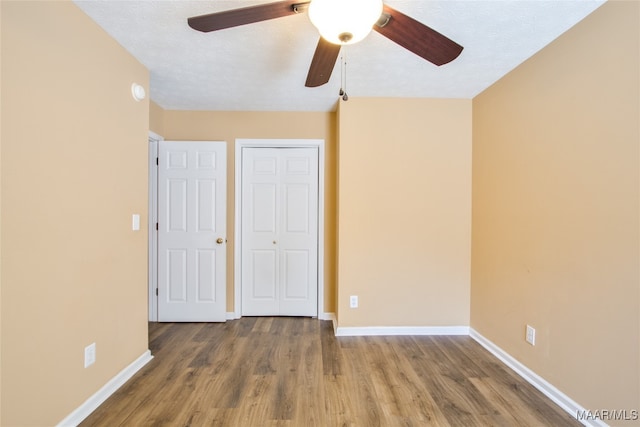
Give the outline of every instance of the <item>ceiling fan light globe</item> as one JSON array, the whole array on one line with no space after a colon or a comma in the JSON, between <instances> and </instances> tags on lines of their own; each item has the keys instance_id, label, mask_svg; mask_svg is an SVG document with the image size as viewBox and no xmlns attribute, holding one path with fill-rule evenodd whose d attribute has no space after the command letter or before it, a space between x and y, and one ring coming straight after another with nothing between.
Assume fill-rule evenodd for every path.
<instances>
[{"instance_id":1,"label":"ceiling fan light globe","mask_svg":"<svg viewBox=\"0 0 640 427\"><path fill-rule=\"evenodd\" d=\"M311 0L308 11L309 17L312 23L316 27L323 38L332 43L341 45L357 43L366 37L370 32L382 13L383 7L382 0Z\"/></svg>"}]
</instances>

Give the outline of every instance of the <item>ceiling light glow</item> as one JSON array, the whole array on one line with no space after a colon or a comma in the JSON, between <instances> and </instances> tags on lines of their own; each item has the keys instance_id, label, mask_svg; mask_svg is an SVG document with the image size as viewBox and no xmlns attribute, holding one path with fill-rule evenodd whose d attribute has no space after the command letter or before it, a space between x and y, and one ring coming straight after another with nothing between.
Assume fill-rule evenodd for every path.
<instances>
[{"instance_id":1,"label":"ceiling light glow","mask_svg":"<svg viewBox=\"0 0 640 427\"><path fill-rule=\"evenodd\" d=\"M382 0L312 0L309 6L308 12L311 22L318 30L323 38L331 43L343 45L357 43L367 36L382 13L383 7Z\"/></svg>"}]
</instances>

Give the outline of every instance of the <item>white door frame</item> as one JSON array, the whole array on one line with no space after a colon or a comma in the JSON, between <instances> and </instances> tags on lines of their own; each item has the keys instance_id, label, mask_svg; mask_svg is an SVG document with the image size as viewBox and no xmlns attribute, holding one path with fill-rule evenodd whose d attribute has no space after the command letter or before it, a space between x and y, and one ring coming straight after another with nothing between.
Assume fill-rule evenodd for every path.
<instances>
[{"instance_id":1,"label":"white door frame","mask_svg":"<svg viewBox=\"0 0 640 427\"><path fill-rule=\"evenodd\" d=\"M158 256L158 245L156 225L158 218L157 200L158 192L158 168L157 164L158 152L158 142L164 140L163 137L149 130L148 140L149 142L148 175L148 274L148 321L157 322L158 318L157 305L157 296L156 292L157 286L157 275L158 269L157 264Z\"/></svg>"},{"instance_id":2,"label":"white door frame","mask_svg":"<svg viewBox=\"0 0 640 427\"><path fill-rule=\"evenodd\" d=\"M242 205L241 201L242 179L242 149L247 147L258 148L277 148L318 147L318 153L318 248L318 311L318 319L326 320L330 318L325 312L324 307L324 220L325 194L325 141L321 139L235 139L234 167L235 171L235 187L234 194L235 198L234 233L234 318L241 318L242 311L241 306L241 289L242 267L241 263L242 245L241 233Z\"/></svg>"}]
</instances>

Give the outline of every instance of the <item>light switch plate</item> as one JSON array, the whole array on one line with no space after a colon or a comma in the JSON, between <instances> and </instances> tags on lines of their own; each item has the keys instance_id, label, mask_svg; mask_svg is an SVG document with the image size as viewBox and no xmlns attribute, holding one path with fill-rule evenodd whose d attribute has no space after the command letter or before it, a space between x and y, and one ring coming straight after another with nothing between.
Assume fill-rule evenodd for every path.
<instances>
[{"instance_id":1,"label":"light switch plate","mask_svg":"<svg viewBox=\"0 0 640 427\"><path fill-rule=\"evenodd\" d=\"M132 217L132 230L135 231L139 231L140 229L140 215L138 214L133 214Z\"/></svg>"}]
</instances>

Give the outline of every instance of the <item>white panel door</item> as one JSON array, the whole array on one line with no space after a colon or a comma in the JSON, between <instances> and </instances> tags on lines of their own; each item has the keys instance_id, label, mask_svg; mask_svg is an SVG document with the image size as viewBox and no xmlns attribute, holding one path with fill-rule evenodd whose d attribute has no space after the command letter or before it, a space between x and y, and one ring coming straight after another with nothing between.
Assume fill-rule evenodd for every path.
<instances>
[{"instance_id":1,"label":"white panel door","mask_svg":"<svg viewBox=\"0 0 640 427\"><path fill-rule=\"evenodd\" d=\"M222 322L226 320L226 142L159 141L158 199L158 320L172 322Z\"/></svg>"},{"instance_id":2,"label":"white panel door","mask_svg":"<svg viewBox=\"0 0 640 427\"><path fill-rule=\"evenodd\" d=\"M242 315L268 315L317 316L318 260L318 148L256 148L244 147L242 151L242 254L241 267Z\"/></svg>"}]
</instances>

